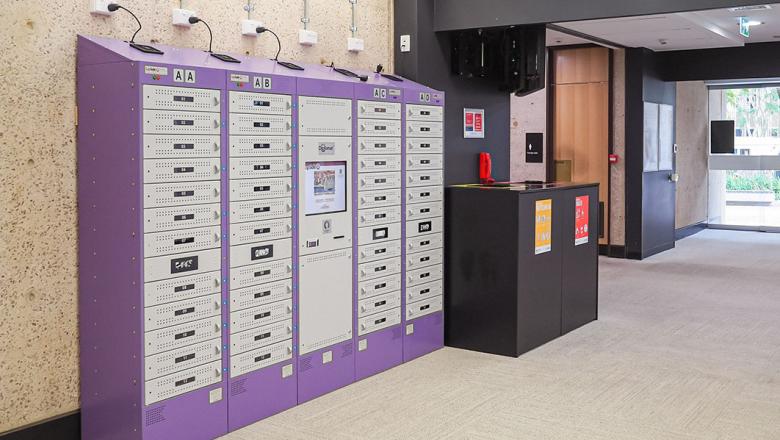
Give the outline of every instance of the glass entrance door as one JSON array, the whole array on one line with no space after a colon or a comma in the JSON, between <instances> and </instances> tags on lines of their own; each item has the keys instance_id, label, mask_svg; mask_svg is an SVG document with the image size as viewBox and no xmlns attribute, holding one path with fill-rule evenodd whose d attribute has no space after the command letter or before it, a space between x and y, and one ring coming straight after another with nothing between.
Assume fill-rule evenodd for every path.
<instances>
[{"instance_id":1,"label":"glass entrance door","mask_svg":"<svg viewBox=\"0 0 780 440\"><path fill-rule=\"evenodd\" d=\"M776 86L764 87L744 87L710 89L710 120L734 120L734 154L711 154L709 158L709 225L722 228L780 232L780 88Z\"/></svg>"}]
</instances>

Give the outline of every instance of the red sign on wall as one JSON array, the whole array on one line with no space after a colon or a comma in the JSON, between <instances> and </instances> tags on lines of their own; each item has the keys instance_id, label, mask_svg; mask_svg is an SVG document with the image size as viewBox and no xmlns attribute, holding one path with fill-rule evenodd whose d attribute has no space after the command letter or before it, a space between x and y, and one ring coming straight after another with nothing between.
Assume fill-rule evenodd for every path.
<instances>
[{"instance_id":1,"label":"red sign on wall","mask_svg":"<svg viewBox=\"0 0 780 440\"><path fill-rule=\"evenodd\" d=\"M589 196L580 196L576 197L575 206L575 246L576 246L588 243L589 239Z\"/></svg>"},{"instance_id":2,"label":"red sign on wall","mask_svg":"<svg viewBox=\"0 0 780 440\"><path fill-rule=\"evenodd\" d=\"M484 120L485 116L484 109L472 109L464 108L464 138L484 138L485 136Z\"/></svg>"}]
</instances>

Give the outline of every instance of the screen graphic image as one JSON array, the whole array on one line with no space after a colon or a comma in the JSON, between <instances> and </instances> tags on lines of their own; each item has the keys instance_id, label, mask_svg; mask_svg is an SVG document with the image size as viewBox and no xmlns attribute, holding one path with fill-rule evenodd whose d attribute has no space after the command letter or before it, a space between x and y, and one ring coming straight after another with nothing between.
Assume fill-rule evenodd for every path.
<instances>
[{"instance_id":1,"label":"screen graphic image","mask_svg":"<svg viewBox=\"0 0 780 440\"><path fill-rule=\"evenodd\" d=\"M347 198L346 193L346 170L347 166L346 161L330 161L328 162L306 162L305 167L306 175L305 186L305 211L306 215L313 215L326 214L346 211Z\"/></svg>"}]
</instances>

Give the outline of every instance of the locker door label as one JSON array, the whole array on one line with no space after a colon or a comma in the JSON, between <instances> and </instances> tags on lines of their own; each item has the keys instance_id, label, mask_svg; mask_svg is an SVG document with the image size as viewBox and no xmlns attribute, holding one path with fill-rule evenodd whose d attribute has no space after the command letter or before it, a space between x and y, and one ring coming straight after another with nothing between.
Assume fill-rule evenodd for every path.
<instances>
[{"instance_id":1,"label":"locker door label","mask_svg":"<svg viewBox=\"0 0 780 440\"><path fill-rule=\"evenodd\" d=\"M273 257L273 245L265 245L263 246L259 246L251 248L251 258L254 262L254 260L259 260L271 258Z\"/></svg>"},{"instance_id":2,"label":"locker door label","mask_svg":"<svg viewBox=\"0 0 780 440\"><path fill-rule=\"evenodd\" d=\"M198 256L192 256L190 257L186 257L174 259L171 260L171 273L173 274L185 272L198 270Z\"/></svg>"}]
</instances>

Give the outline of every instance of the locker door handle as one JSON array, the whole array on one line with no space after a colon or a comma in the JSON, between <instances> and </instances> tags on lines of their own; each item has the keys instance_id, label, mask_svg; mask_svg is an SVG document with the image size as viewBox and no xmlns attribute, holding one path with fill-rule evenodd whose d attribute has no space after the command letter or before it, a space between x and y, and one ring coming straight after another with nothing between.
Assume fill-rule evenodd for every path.
<instances>
[{"instance_id":1,"label":"locker door handle","mask_svg":"<svg viewBox=\"0 0 780 440\"><path fill-rule=\"evenodd\" d=\"M220 148L219 143L215 142L213 145L214 147L214 151L217 152L221 149Z\"/></svg>"},{"instance_id":2,"label":"locker door handle","mask_svg":"<svg viewBox=\"0 0 780 440\"><path fill-rule=\"evenodd\" d=\"M218 234L214 234L214 243L219 243L220 241L220 235Z\"/></svg>"},{"instance_id":3,"label":"locker door handle","mask_svg":"<svg viewBox=\"0 0 780 440\"><path fill-rule=\"evenodd\" d=\"M220 124L219 120L215 120L213 121L214 127L212 128L218 129L216 128L220 128Z\"/></svg>"},{"instance_id":4,"label":"locker door handle","mask_svg":"<svg viewBox=\"0 0 780 440\"><path fill-rule=\"evenodd\" d=\"M219 211L213 211L215 221L216 219L220 219L220 215Z\"/></svg>"},{"instance_id":5,"label":"locker door handle","mask_svg":"<svg viewBox=\"0 0 780 440\"><path fill-rule=\"evenodd\" d=\"M215 175L219 175L220 171L220 167L215 165L213 168L213 174Z\"/></svg>"},{"instance_id":6,"label":"locker door handle","mask_svg":"<svg viewBox=\"0 0 780 440\"><path fill-rule=\"evenodd\" d=\"M220 101L218 97L215 97L213 98L214 106L219 106L220 102Z\"/></svg>"},{"instance_id":7,"label":"locker door handle","mask_svg":"<svg viewBox=\"0 0 780 440\"><path fill-rule=\"evenodd\" d=\"M214 305L214 309L215 311L219 311L221 307L221 305L219 301L215 301Z\"/></svg>"},{"instance_id":8,"label":"locker door handle","mask_svg":"<svg viewBox=\"0 0 780 440\"><path fill-rule=\"evenodd\" d=\"M215 287L219 287L221 284L219 278L215 278L214 281Z\"/></svg>"},{"instance_id":9,"label":"locker door handle","mask_svg":"<svg viewBox=\"0 0 780 440\"><path fill-rule=\"evenodd\" d=\"M216 189L216 188L212 191L214 192L214 196L217 197L221 194L220 193L219 189Z\"/></svg>"}]
</instances>

